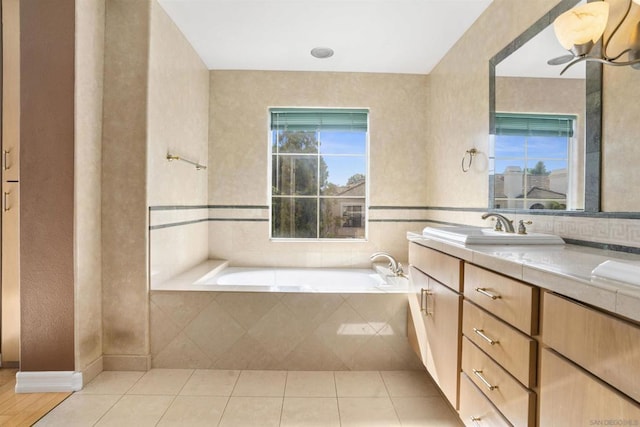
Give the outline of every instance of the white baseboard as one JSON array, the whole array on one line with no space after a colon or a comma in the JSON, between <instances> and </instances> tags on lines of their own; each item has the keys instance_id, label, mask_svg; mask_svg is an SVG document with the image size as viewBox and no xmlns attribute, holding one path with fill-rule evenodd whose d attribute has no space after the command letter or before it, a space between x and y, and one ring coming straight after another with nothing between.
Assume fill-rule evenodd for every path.
<instances>
[{"instance_id":1,"label":"white baseboard","mask_svg":"<svg viewBox=\"0 0 640 427\"><path fill-rule=\"evenodd\" d=\"M15 392L18 393L57 392L70 392L82 390L82 372L67 371L38 371L34 372L18 372L16 375L16 381Z\"/></svg>"}]
</instances>

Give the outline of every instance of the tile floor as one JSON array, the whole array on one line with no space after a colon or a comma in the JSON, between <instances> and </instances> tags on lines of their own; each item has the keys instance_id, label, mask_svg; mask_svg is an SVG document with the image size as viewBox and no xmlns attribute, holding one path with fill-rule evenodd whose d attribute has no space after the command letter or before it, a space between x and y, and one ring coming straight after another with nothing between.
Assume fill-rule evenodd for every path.
<instances>
[{"instance_id":1,"label":"tile floor","mask_svg":"<svg viewBox=\"0 0 640 427\"><path fill-rule=\"evenodd\" d=\"M398 426L462 426L458 417L441 396L429 376L422 371L249 371L170 369L154 369L147 372L126 372L104 371L80 392L76 392L34 425L39 427L46 426L220 426L242 427L259 426L314 426L318 427L341 426L385 427Z\"/></svg>"}]
</instances>

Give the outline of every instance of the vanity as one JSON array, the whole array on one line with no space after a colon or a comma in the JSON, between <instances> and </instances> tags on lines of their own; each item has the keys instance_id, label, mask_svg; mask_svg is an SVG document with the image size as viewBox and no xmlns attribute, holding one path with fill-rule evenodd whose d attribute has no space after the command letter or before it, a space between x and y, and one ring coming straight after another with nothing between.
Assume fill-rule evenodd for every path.
<instances>
[{"instance_id":1,"label":"vanity","mask_svg":"<svg viewBox=\"0 0 640 427\"><path fill-rule=\"evenodd\" d=\"M623 262L640 262L640 256L572 245L467 245L421 234L408 233L410 278L408 331L411 344L445 397L467 426L521 426L640 425L640 286L591 277L592 270L606 260L617 259Z\"/></svg>"}]
</instances>

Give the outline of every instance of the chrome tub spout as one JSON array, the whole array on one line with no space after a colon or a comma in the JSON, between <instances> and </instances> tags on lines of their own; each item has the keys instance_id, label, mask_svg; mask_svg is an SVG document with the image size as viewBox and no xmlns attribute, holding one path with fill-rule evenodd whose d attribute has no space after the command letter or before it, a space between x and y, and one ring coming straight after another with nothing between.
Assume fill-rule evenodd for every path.
<instances>
[{"instance_id":1,"label":"chrome tub spout","mask_svg":"<svg viewBox=\"0 0 640 427\"><path fill-rule=\"evenodd\" d=\"M386 252L376 252L370 256L371 262L380 257L386 258L389 262L389 268L395 276L403 276L404 272L401 263L397 262L397 261L393 256Z\"/></svg>"}]
</instances>

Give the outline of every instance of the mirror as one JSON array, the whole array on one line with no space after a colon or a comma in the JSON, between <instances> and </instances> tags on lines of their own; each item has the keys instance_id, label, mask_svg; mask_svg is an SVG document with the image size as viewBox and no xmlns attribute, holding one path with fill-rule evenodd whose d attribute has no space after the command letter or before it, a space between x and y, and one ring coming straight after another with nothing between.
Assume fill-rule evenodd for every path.
<instances>
[{"instance_id":1,"label":"mirror","mask_svg":"<svg viewBox=\"0 0 640 427\"><path fill-rule=\"evenodd\" d=\"M595 212L600 211L600 157L602 65L591 62L573 67L560 77L563 66L546 65L549 59L565 55L565 51L556 40L552 24L558 15L578 4L578 0L565 0L540 19L490 60L490 91L489 208L515 210L561 210Z\"/></svg>"}]
</instances>

